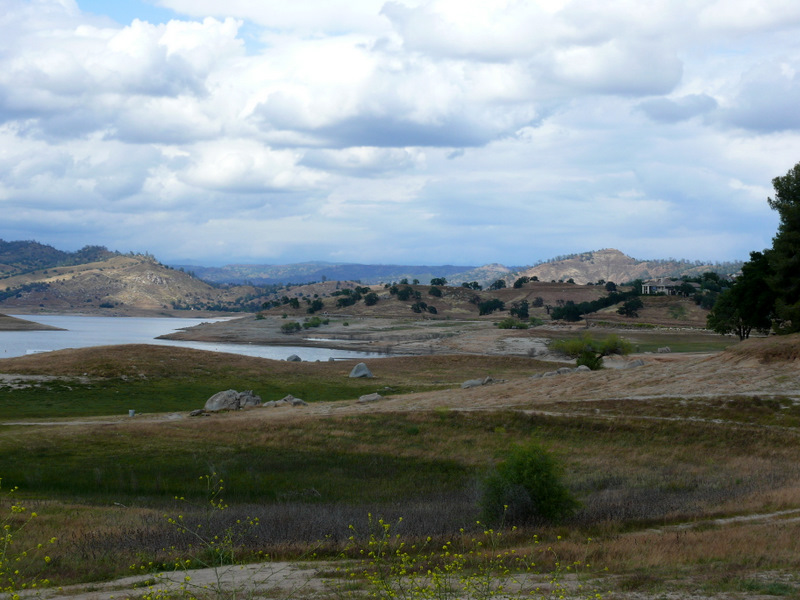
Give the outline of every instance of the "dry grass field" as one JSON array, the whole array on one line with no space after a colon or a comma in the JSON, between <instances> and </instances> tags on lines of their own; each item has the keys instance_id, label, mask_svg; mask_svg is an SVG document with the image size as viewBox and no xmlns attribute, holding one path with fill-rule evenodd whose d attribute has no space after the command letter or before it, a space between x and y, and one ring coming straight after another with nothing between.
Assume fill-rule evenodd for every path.
<instances>
[{"instance_id":1,"label":"dry grass field","mask_svg":"<svg viewBox=\"0 0 800 600\"><path fill-rule=\"evenodd\" d=\"M611 598L763 598L800 596L800 337L758 338L739 344L686 331L630 331L631 341L643 347L670 345L704 352L642 354L612 361L601 371L532 378L563 364L500 353L516 337L532 338L531 331L510 332L510 339L486 328L419 342L442 344L435 354L370 360L373 380L349 380L350 363L291 363L152 347L121 347L53 353L0 361L0 373L15 374L14 386L0 382L0 402L6 406L35 406L22 419L3 412L0 445L3 485L19 485L25 504L40 515L24 532L25 540L59 538L50 551L49 577L60 584L80 584L70 595L86 592L88 583L130 574L130 565L169 563L171 547L190 554L187 542L163 518L181 511L199 520L205 491L198 478L212 471L224 478L227 509L209 525L223 531L237 521L257 517L261 523L241 536L240 559L258 561L261 551L282 562L296 579L320 581L347 546L351 528L365 532L368 513L404 523L399 531L408 540L456 538L476 532L478 483L486 470L512 445L536 439L564 466L564 481L582 503L577 513L563 524L526 523L505 535L502 548L522 553L533 551L541 539L552 550L539 556L541 569L580 562L581 580ZM199 406L213 388L253 389L265 398L303 388L312 402L303 407L262 408L191 418L186 411ZM149 390L171 408L159 410L157 400L133 419L124 415L133 397L143 399ZM489 375L493 383L462 390L460 382ZM384 400L360 403L359 395L378 391ZM309 597L326 597L325 587L303 587ZM66 398L61 418L50 413L59 403L50 394ZM623 368L632 358L642 358L644 366ZM546 338L571 334L564 329L547 331ZM103 598L119 593L95 585ZM447 343L461 354L442 354Z\"/></svg>"}]
</instances>

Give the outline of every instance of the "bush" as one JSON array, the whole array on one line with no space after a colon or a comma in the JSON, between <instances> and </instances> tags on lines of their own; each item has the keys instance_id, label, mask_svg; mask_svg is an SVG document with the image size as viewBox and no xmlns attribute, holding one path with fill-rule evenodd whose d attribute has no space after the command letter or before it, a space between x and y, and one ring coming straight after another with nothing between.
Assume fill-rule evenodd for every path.
<instances>
[{"instance_id":1,"label":"bush","mask_svg":"<svg viewBox=\"0 0 800 600\"><path fill-rule=\"evenodd\" d=\"M580 504L561 480L562 470L550 454L537 444L531 443L512 448L505 458L484 480L482 485L481 504L482 519L488 523L496 524L504 520L508 523L523 523L537 521L556 523L573 514Z\"/></svg>"},{"instance_id":2,"label":"bush","mask_svg":"<svg viewBox=\"0 0 800 600\"><path fill-rule=\"evenodd\" d=\"M301 329L300 323L295 321L291 321L293 322L288 322L281 325L280 329L282 333L287 334L291 334Z\"/></svg>"},{"instance_id":3,"label":"bush","mask_svg":"<svg viewBox=\"0 0 800 600\"><path fill-rule=\"evenodd\" d=\"M507 317L500 321L496 326L500 329L528 329L528 324L520 321L512 317Z\"/></svg>"},{"instance_id":4,"label":"bush","mask_svg":"<svg viewBox=\"0 0 800 600\"><path fill-rule=\"evenodd\" d=\"M549 345L552 350L571 358L575 358L577 366L584 365L593 370L602 368L602 357L613 354L627 355L632 351L632 344L616 335L610 335L601 339L596 339L589 333L585 333L578 338L555 340Z\"/></svg>"}]
</instances>

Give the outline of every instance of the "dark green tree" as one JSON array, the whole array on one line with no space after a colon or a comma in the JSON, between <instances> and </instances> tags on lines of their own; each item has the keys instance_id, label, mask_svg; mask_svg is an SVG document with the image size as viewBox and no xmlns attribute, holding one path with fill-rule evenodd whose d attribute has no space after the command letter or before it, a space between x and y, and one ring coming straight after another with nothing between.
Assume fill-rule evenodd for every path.
<instances>
[{"instance_id":1,"label":"dark green tree","mask_svg":"<svg viewBox=\"0 0 800 600\"><path fill-rule=\"evenodd\" d=\"M513 288L518 289L522 288L526 283L530 282L530 277L526 276L522 276L515 281L513 285Z\"/></svg>"},{"instance_id":2,"label":"dark green tree","mask_svg":"<svg viewBox=\"0 0 800 600\"><path fill-rule=\"evenodd\" d=\"M617 310L618 314L625 316L632 317L637 317L639 309L643 308L644 305L642 300L638 296L624 302Z\"/></svg>"},{"instance_id":3,"label":"dark green tree","mask_svg":"<svg viewBox=\"0 0 800 600\"><path fill-rule=\"evenodd\" d=\"M364 297L364 301L367 306L372 306L376 304L379 300L379 296L374 292L368 292Z\"/></svg>"},{"instance_id":4,"label":"dark green tree","mask_svg":"<svg viewBox=\"0 0 800 600\"><path fill-rule=\"evenodd\" d=\"M529 302L526 300L521 300L521 301L513 303L510 310L510 314L524 320L529 318Z\"/></svg>"},{"instance_id":5,"label":"dark green tree","mask_svg":"<svg viewBox=\"0 0 800 600\"><path fill-rule=\"evenodd\" d=\"M774 178L772 182L775 192L774 198L768 198L769 207L777 211L780 219L777 233L773 240L772 250L767 251L767 259L772 272L769 277L769 285L775 294L774 321L774 330L779 334L800 332L800 162L783 176Z\"/></svg>"},{"instance_id":6,"label":"dark green tree","mask_svg":"<svg viewBox=\"0 0 800 600\"><path fill-rule=\"evenodd\" d=\"M707 328L724 335L731 333L737 334L740 340L748 339L752 329L763 332L769 331L776 302L775 294L768 284L773 275L767 255L760 252L752 252L750 260L742 266L742 275L734 282L733 286L719 294L713 307L707 318Z\"/></svg>"},{"instance_id":7,"label":"dark green tree","mask_svg":"<svg viewBox=\"0 0 800 600\"><path fill-rule=\"evenodd\" d=\"M505 281L501 279L496 279L489 287L490 290L497 290L502 289L506 287L506 285Z\"/></svg>"}]
</instances>

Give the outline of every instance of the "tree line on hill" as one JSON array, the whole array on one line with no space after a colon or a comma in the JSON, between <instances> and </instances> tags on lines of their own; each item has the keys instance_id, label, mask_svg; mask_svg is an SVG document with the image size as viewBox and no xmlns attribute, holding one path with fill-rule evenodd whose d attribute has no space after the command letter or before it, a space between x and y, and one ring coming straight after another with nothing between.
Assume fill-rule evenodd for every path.
<instances>
[{"instance_id":1,"label":"tree line on hill","mask_svg":"<svg viewBox=\"0 0 800 600\"><path fill-rule=\"evenodd\" d=\"M774 198L768 198L768 205L779 214L779 226L770 248L751 252L750 259L742 267L741 274L730 288L721 293L708 316L707 323L709 328L721 334L735 333L743 341L754 330L764 333L787 334L800 332L800 162L783 175L773 179Z\"/></svg>"}]
</instances>

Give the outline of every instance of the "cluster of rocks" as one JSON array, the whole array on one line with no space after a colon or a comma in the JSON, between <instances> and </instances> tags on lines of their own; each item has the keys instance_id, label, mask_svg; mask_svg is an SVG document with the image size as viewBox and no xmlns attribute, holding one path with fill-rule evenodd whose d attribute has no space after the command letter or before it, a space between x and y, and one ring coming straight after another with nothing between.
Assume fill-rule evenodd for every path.
<instances>
[{"instance_id":1,"label":"cluster of rocks","mask_svg":"<svg viewBox=\"0 0 800 600\"><path fill-rule=\"evenodd\" d=\"M294 397L294 396L290 394L279 400L275 401L270 401L262 404L261 406L266 407L270 407L291 406L295 407L300 406L306 406L309 404L307 402L299 398Z\"/></svg>"},{"instance_id":2,"label":"cluster of rocks","mask_svg":"<svg viewBox=\"0 0 800 600\"><path fill-rule=\"evenodd\" d=\"M537 378L550 377L567 374L583 372L588 372L592 370L585 365L581 365L574 368L566 367L562 367L554 371L549 371L544 373L540 373L532 375L531 378Z\"/></svg>"},{"instance_id":3,"label":"cluster of rocks","mask_svg":"<svg viewBox=\"0 0 800 600\"><path fill-rule=\"evenodd\" d=\"M535 379L536 378L550 377L574 373L588 372L592 371L588 366L584 365L573 368L567 367L562 367L556 370L532 375L531 378ZM622 368L626 369L640 367L645 365L645 362L640 358L627 362Z\"/></svg>"},{"instance_id":4,"label":"cluster of rocks","mask_svg":"<svg viewBox=\"0 0 800 600\"><path fill-rule=\"evenodd\" d=\"M192 411L189 416L199 416L222 411L232 411L239 410L249 407L273 407L290 406L294 407L307 406L307 402L290 394L279 400L265 402L250 389L240 392L230 389L215 394L208 399L203 408ZM349 375L352 378L370 378L374 376L364 362L354 366ZM379 393L361 396L358 401L360 403L374 402L384 398ZM292 355L286 360L294 362L301 361L299 357Z\"/></svg>"},{"instance_id":5,"label":"cluster of rocks","mask_svg":"<svg viewBox=\"0 0 800 600\"><path fill-rule=\"evenodd\" d=\"M256 395L252 390L246 390L241 392L231 389L213 394L206 402L203 409L198 409L190 412L190 416L200 416L222 411L233 411L251 407L304 406L308 405L304 400L288 395L278 401L263 402L260 396Z\"/></svg>"}]
</instances>

